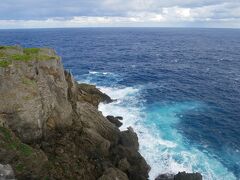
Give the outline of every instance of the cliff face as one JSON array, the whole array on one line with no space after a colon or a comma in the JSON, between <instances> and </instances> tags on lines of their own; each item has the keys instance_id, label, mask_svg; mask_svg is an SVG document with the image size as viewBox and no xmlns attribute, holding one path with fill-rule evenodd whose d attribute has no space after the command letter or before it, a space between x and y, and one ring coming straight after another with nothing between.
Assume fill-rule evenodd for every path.
<instances>
[{"instance_id":1,"label":"cliff face","mask_svg":"<svg viewBox=\"0 0 240 180\"><path fill-rule=\"evenodd\" d=\"M108 179L147 179L148 175L149 167L138 151L138 141L136 133L130 128L126 131L120 132L118 128L104 117L97 109L98 104L103 101L108 102L113 101L107 95L100 92L96 87L85 84L77 84L72 75L64 70L60 59L53 50L44 48L39 49L33 48L26 49L19 47L0 47L0 148L0 164L10 164L13 168L14 172L18 179L39 179L43 178L48 179L99 179L103 180Z\"/></svg>"}]
</instances>

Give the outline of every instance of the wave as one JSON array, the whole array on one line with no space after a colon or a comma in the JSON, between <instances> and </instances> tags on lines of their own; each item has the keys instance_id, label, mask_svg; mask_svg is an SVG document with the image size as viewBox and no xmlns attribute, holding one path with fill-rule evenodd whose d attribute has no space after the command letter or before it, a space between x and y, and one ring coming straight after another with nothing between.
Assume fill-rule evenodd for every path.
<instances>
[{"instance_id":1,"label":"wave","mask_svg":"<svg viewBox=\"0 0 240 180\"><path fill-rule=\"evenodd\" d=\"M180 123L180 118L176 115L196 109L201 108L201 104L198 102L184 102L167 105L154 104L146 108L140 100L140 89L129 87L114 88L106 87L99 87L103 92L108 94L111 98L118 99L116 102L109 104L100 104L99 109L105 115L123 116L123 125L120 130L125 130L127 127L132 126L138 135L140 146L140 152L151 167L150 178L152 180L161 173L178 173L179 171L194 172L200 172L205 180L235 180L236 178L232 173L217 160L214 156L207 152L202 152L188 143L188 141L173 127L179 123Z\"/></svg>"},{"instance_id":2,"label":"wave","mask_svg":"<svg viewBox=\"0 0 240 180\"><path fill-rule=\"evenodd\" d=\"M112 98L118 100L109 104L99 104L99 109L106 117L107 115L122 116L123 118L123 126L121 126L120 130L124 130L131 125L137 134L138 134L140 147L139 151L143 155L147 162L151 166L151 170L149 174L150 180L154 180L160 173L178 173L179 171L194 172L200 172L205 180L235 180L237 179L232 172L230 172L212 153L205 151L201 151L196 147L188 142L177 129L176 127L181 121L181 116L184 112L197 110L202 108L203 104L199 102L179 102L168 104L150 104L145 103L141 96L141 91L143 87L116 87L118 86L112 87L110 83L105 86L106 81L113 82L109 80L112 78L109 74L105 76L105 80L96 83L102 92L106 93ZM96 72L87 74L92 78L93 82L96 82Z\"/></svg>"}]
</instances>

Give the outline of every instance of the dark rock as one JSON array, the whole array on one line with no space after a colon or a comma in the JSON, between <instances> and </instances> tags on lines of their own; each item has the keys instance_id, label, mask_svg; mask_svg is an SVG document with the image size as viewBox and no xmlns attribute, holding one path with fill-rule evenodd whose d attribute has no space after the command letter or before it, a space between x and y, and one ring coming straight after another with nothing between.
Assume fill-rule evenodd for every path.
<instances>
[{"instance_id":1,"label":"dark rock","mask_svg":"<svg viewBox=\"0 0 240 180\"><path fill-rule=\"evenodd\" d=\"M104 173L98 180L128 180L128 178L126 174L120 170L118 169L112 168L108 168L110 169L107 169Z\"/></svg>"},{"instance_id":2,"label":"dark rock","mask_svg":"<svg viewBox=\"0 0 240 180\"><path fill-rule=\"evenodd\" d=\"M121 127L122 126L122 122L119 121L118 118L117 118L113 116L107 116L106 118L113 124L117 126L117 127Z\"/></svg>"},{"instance_id":3,"label":"dark rock","mask_svg":"<svg viewBox=\"0 0 240 180\"><path fill-rule=\"evenodd\" d=\"M123 171L126 172L128 169L129 171L130 166L131 166L127 160L128 159L124 158L120 160L119 160L118 164L118 168Z\"/></svg>"},{"instance_id":4,"label":"dark rock","mask_svg":"<svg viewBox=\"0 0 240 180\"><path fill-rule=\"evenodd\" d=\"M120 139L120 144L124 146L129 148L134 151L138 151L139 147L138 139L137 135L130 126L128 129L128 130L121 132Z\"/></svg>"},{"instance_id":5,"label":"dark rock","mask_svg":"<svg viewBox=\"0 0 240 180\"><path fill-rule=\"evenodd\" d=\"M80 93L79 100L83 100L90 103L91 104L97 107L98 106L100 102L106 103L110 103L114 101L109 97L109 96L104 93L102 93L98 88L97 90L96 86L83 83L77 85Z\"/></svg>"},{"instance_id":6,"label":"dark rock","mask_svg":"<svg viewBox=\"0 0 240 180\"><path fill-rule=\"evenodd\" d=\"M109 115L105 117L109 120L115 119L115 117L111 115Z\"/></svg>"},{"instance_id":7,"label":"dark rock","mask_svg":"<svg viewBox=\"0 0 240 180\"><path fill-rule=\"evenodd\" d=\"M159 175L156 179L155 177L155 180L174 180L174 174L163 174Z\"/></svg>"},{"instance_id":8,"label":"dark rock","mask_svg":"<svg viewBox=\"0 0 240 180\"><path fill-rule=\"evenodd\" d=\"M199 173L193 173L179 172L178 174L174 176L174 180L202 180L202 175Z\"/></svg>"},{"instance_id":9,"label":"dark rock","mask_svg":"<svg viewBox=\"0 0 240 180\"><path fill-rule=\"evenodd\" d=\"M143 157L142 157L138 151L139 146L138 141L137 135L130 126L128 130L121 132L119 142L119 144L114 151L117 151L113 155L115 158L119 156L119 160L118 167L121 167L122 170L128 174L129 179L133 179L144 180L148 179L148 173L150 170L150 168ZM129 166L126 164L130 164L129 168L126 168Z\"/></svg>"},{"instance_id":10,"label":"dark rock","mask_svg":"<svg viewBox=\"0 0 240 180\"><path fill-rule=\"evenodd\" d=\"M179 173L175 175L173 174L163 174L159 175L156 179L155 177L155 180L202 180L202 177L200 173L193 173L179 172Z\"/></svg>"},{"instance_id":11,"label":"dark rock","mask_svg":"<svg viewBox=\"0 0 240 180\"><path fill-rule=\"evenodd\" d=\"M116 116L115 118L119 120L123 120L123 117L121 116Z\"/></svg>"}]
</instances>

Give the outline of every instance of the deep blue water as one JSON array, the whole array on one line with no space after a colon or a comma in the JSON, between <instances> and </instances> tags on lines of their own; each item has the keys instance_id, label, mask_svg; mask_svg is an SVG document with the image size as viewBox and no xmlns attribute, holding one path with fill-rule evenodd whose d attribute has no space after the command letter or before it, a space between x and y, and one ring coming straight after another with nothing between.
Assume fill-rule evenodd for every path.
<instances>
[{"instance_id":1,"label":"deep blue water","mask_svg":"<svg viewBox=\"0 0 240 180\"><path fill-rule=\"evenodd\" d=\"M150 174L151 179L161 172L175 172L179 170L198 171L204 175L204 179L221 179L225 180L240 179L240 29L224 29L150 28L84 28L82 29L46 29L24 30L0 30L0 44L5 45L19 44L25 47L40 47L45 46L54 48L62 57L65 68L70 69L77 80L94 83L112 96L119 99L117 103L109 105L101 105L100 110L105 114L124 115L124 128L132 125L139 135L140 151L152 167Z\"/></svg>"}]
</instances>

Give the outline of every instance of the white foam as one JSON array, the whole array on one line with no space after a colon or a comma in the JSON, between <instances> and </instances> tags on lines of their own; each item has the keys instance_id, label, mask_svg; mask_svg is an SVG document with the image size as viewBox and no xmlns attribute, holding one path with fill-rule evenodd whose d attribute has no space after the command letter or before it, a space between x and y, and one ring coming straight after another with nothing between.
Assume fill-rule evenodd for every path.
<instances>
[{"instance_id":1,"label":"white foam","mask_svg":"<svg viewBox=\"0 0 240 180\"><path fill-rule=\"evenodd\" d=\"M97 74L99 72L93 71L89 71L89 74Z\"/></svg>"},{"instance_id":2,"label":"white foam","mask_svg":"<svg viewBox=\"0 0 240 180\"><path fill-rule=\"evenodd\" d=\"M119 116L123 116L123 126L119 129L124 130L129 126L133 127L139 138L140 152L144 157L149 165L151 166L151 170L149 174L149 179L153 180L161 173L177 173L181 171L192 172L199 172L203 174L203 180L236 180L236 177L223 166L217 159L210 157L204 153L193 147L188 147L183 138L172 126L180 121L176 116L176 112L181 113L182 111L191 110L199 107L197 105L191 102L192 103L182 103L171 106L171 105L157 109L150 117L160 120L161 128L157 127L151 124L147 127L147 122L151 120L145 110L139 97L139 93L140 89L131 87L114 88L106 87L100 87L101 91L107 94L112 98L118 100L109 104L100 104L99 109L105 116L110 115ZM170 139L164 136L170 134Z\"/></svg>"},{"instance_id":3,"label":"white foam","mask_svg":"<svg viewBox=\"0 0 240 180\"><path fill-rule=\"evenodd\" d=\"M129 87L119 88L102 87L98 87L102 90L101 91L105 93L113 99L118 99L116 100L122 101L127 98L131 95L135 95L139 90L136 88Z\"/></svg>"}]
</instances>

